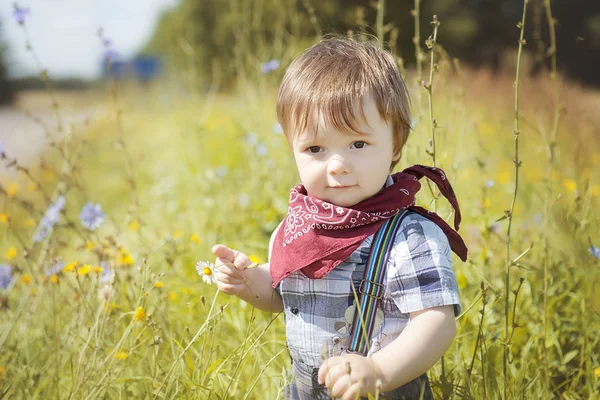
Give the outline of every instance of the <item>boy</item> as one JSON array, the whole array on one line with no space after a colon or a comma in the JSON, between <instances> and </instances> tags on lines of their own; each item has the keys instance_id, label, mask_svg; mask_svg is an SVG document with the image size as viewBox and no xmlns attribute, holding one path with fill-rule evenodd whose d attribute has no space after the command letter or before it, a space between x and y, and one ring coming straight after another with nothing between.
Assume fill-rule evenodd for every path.
<instances>
[{"instance_id":1,"label":"boy","mask_svg":"<svg viewBox=\"0 0 600 400\"><path fill-rule=\"evenodd\" d=\"M466 248L459 235L436 215L414 205L414 194L420 189L419 178L426 175L436 183L455 208L455 229L460 221L460 212L451 187L441 169L416 166L390 176L399 159L410 129L408 93L392 55L378 48L375 43L336 38L321 41L304 52L289 65L280 87L277 104L278 118L293 152L302 184L291 189L288 214L271 237L269 263L249 269L251 262L247 255L222 245L212 247L220 269L216 277L219 290L239 297L260 309L272 312L285 311L287 344L292 357L294 381L284 389L288 399L332 398L353 399L358 395L382 393L381 398L433 398L425 372L442 356L453 340L456 330L454 316L460 312L459 294L452 270L450 247L466 260ZM384 291L367 356L347 352L351 319L355 307L352 286L358 292L374 235L385 220L400 212L405 213L393 242L384 279Z\"/></svg>"}]
</instances>

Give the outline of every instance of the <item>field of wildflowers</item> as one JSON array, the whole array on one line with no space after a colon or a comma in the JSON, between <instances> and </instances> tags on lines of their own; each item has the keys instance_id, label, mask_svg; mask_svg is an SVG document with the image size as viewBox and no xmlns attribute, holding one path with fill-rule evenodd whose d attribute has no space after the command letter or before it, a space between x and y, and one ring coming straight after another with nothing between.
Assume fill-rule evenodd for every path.
<instances>
[{"instance_id":1,"label":"field of wildflowers","mask_svg":"<svg viewBox=\"0 0 600 400\"><path fill-rule=\"evenodd\" d=\"M247 251L256 263L265 262L269 235L286 213L288 189L298 181L290 152L275 117L276 73L286 65L276 59L261 64L258 81L247 81L235 91L198 94L165 82L144 89L111 82L97 102L105 113L83 125L67 125L61 119L61 96L48 89L48 108L56 113L56 123L44 126L49 145L39 160L24 163L0 142L0 161L14 173L0 178L0 398L279 398L289 376L282 316L258 312L242 302L217 293L204 264L197 272L197 261L212 259L210 248L216 242ZM445 358L430 371L434 392L441 398L597 398L600 387L600 299L594 291L600 286L600 136L600 93L562 80L553 70L534 78L515 75L519 69L494 77L485 70L466 70L436 50L434 34L425 47L423 71L406 71L413 102L413 132L399 167L420 163L441 166L452 181L463 211L462 234L470 250L469 262L454 264L464 311L457 319L458 335ZM450 209L424 187L419 203L450 218Z\"/></svg>"}]
</instances>

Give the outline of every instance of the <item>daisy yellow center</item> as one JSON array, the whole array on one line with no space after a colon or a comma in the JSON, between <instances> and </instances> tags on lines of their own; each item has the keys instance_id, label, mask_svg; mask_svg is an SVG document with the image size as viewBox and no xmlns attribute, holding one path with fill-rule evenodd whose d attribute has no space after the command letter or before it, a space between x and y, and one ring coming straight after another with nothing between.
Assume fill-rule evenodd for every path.
<instances>
[{"instance_id":1,"label":"daisy yellow center","mask_svg":"<svg viewBox=\"0 0 600 400\"><path fill-rule=\"evenodd\" d=\"M209 267L205 267L203 271L204 274L208 276L212 275L212 271Z\"/></svg>"}]
</instances>

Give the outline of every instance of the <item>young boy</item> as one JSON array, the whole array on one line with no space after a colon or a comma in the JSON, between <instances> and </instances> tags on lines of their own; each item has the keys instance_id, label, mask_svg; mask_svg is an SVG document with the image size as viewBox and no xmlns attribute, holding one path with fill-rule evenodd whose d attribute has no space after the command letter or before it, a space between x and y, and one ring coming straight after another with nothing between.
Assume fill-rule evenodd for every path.
<instances>
[{"instance_id":1,"label":"young boy","mask_svg":"<svg viewBox=\"0 0 600 400\"><path fill-rule=\"evenodd\" d=\"M262 310L285 313L287 343L292 357L294 381L284 389L288 399L332 398L353 399L381 392L381 398L433 398L425 372L442 357L455 335L455 317L460 311L459 295L452 267L450 247L464 260L467 250L459 235L438 216L414 205L414 196L420 187L418 180L424 175L433 180L455 208L455 229L460 221L460 212L451 187L441 169L416 166L390 176L399 159L410 129L409 97L393 56L377 47L376 43L337 38L321 41L301 54L288 68L279 91L277 107L278 118L294 155L302 184L291 189L288 214L271 237L269 263L253 268L247 255L222 245L212 247L220 270L216 275L218 288L225 293L235 295ZM404 213L391 250L384 280L384 289L367 356L348 352L347 348L355 306L352 285L358 293L374 236L385 220L399 213Z\"/></svg>"}]
</instances>

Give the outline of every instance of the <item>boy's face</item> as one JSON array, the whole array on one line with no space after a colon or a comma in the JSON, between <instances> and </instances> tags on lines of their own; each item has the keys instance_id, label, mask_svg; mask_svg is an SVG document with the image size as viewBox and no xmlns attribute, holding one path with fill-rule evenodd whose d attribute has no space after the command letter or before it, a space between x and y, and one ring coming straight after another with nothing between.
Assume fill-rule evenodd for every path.
<instances>
[{"instance_id":1,"label":"boy's face","mask_svg":"<svg viewBox=\"0 0 600 400\"><path fill-rule=\"evenodd\" d=\"M363 102L363 110L367 121L361 120L357 129L365 134L341 132L330 126L325 126L322 117L318 122L318 136L311 131L302 132L295 136L291 143L301 180L309 195L342 207L350 207L374 195L382 189L389 173L391 163L400 157L393 154L394 147L391 127L380 116L373 98L369 96Z\"/></svg>"}]
</instances>

